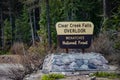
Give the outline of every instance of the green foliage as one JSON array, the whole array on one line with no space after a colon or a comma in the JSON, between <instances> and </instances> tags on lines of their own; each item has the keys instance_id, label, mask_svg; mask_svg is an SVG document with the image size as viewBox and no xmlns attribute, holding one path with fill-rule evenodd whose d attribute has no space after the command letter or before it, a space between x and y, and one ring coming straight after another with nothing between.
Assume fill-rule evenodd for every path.
<instances>
[{"instance_id":1,"label":"green foliage","mask_svg":"<svg viewBox=\"0 0 120 80\"><path fill-rule=\"evenodd\" d=\"M11 53L6 50L0 50L0 55L10 54Z\"/></svg>"},{"instance_id":2,"label":"green foliage","mask_svg":"<svg viewBox=\"0 0 120 80\"><path fill-rule=\"evenodd\" d=\"M22 42L26 43L30 42L31 36L31 28L29 22L29 17L28 12L25 6L24 7L22 13L20 17L16 19L16 26L15 35L16 41L22 41Z\"/></svg>"},{"instance_id":3,"label":"green foliage","mask_svg":"<svg viewBox=\"0 0 120 80\"><path fill-rule=\"evenodd\" d=\"M6 47L6 49L8 49L9 48L11 43L12 43L12 28L9 20L7 18L4 22L4 43ZM6 46L6 45L7 45L8 46Z\"/></svg>"},{"instance_id":4,"label":"green foliage","mask_svg":"<svg viewBox=\"0 0 120 80\"><path fill-rule=\"evenodd\" d=\"M43 75L41 80L51 80L48 75Z\"/></svg>"},{"instance_id":5,"label":"green foliage","mask_svg":"<svg viewBox=\"0 0 120 80\"><path fill-rule=\"evenodd\" d=\"M39 20L40 30L38 31L38 35L41 36L43 45L47 44L48 43L47 38L47 26L46 13L46 5L44 0L42 0L40 5L41 7L40 22Z\"/></svg>"},{"instance_id":6,"label":"green foliage","mask_svg":"<svg viewBox=\"0 0 120 80\"><path fill-rule=\"evenodd\" d=\"M9 22L7 18L4 22L4 31L5 29L4 33L5 37L10 38L11 40L11 35L9 34L13 34L11 32L12 28L11 30L10 20Z\"/></svg>"},{"instance_id":7,"label":"green foliage","mask_svg":"<svg viewBox=\"0 0 120 80\"><path fill-rule=\"evenodd\" d=\"M47 54L47 45L43 45L43 43L39 43L41 42L37 43L36 42L36 46L31 46L28 50L29 53L33 53L31 55L35 54L39 54L40 55L40 59L44 59Z\"/></svg>"},{"instance_id":8,"label":"green foliage","mask_svg":"<svg viewBox=\"0 0 120 80\"><path fill-rule=\"evenodd\" d=\"M115 73L102 72L97 72L91 75L92 76L100 77L111 78L120 78L118 77L120 76Z\"/></svg>"},{"instance_id":9,"label":"green foliage","mask_svg":"<svg viewBox=\"0 0 120 80\"><path fill-rule=\"evenodd\" d=\"M114 8L117 10L112 9L114 10L110 12L112 12L112 13L110 17L111 18L106 19L104 23L104 30L114 30L118 31L120 26L119 21L120 23L120 6Z\"/></svg>"},{"instance_id":10,"label":"green foliage","mask_svg":"<svg viewBox=\"0 0 120 80\"><path fill-rule=\"evenodd\" d=\"M57 42L57 36L55 26L55 24L59 21L63 20L63 17L61 16L63 12L62 4L61 0L56 0L54 3L54 0L49 0L50 10L50 14L49 12L50 16L50 24L51 30L52 42L56 44ZM47 15L46 10L46 4L44 0L41 2L41 11L40 18L41 18L39 23L40 25L40 31L38 31L39 34L42 38L45 43L46 43L48 35L47 37L47 24L46 13Z\"/></svg>"},{"instance_id":11,"label":"green foliage","mask_svg":"<svg viewBox=\"0 0 120 80\"><path fill-rule=\"evenodd\" d=\"M65 76L61 74L51 74L49 75L51 78L60 79L65 77Z\"/></svg>"},{"instance_id":12,"label":"green foliage","mask_svg":"<svg viewBox=\"0 0 120 80\"><path fill-rule=\"evenodd\" d=\"M95 0L91 2L90 0L59 0L53 1L55 0L49 0L50 16L50 24L51 32L52 40L53 44L57 45L57 36L55 26L56 23L60 21L90 21L94 23L95 25L95 34L97 34L99 32L100 28L99 26L100 24L101 17L99 16L101 13L101 8L100 8L101 6L100 1L102 0L99 0L95 1ZM40 30L39 32L40 36L44 36L45 40L48 36L47 35L47 24L46 13L47 15L46 10L46 4L45 0L42 0L40 5L41 7L40 21L39 22L40 26Z\"/></svg>"},{"instance_id":13,"label":"green foliage","mask_svg":"<svg viewBox=\"0 0 120 80\"><path fill-rule=\"evenodd\" d=\"M120 50L120 39L119 39L115 41L114 48L118 50Z\"/></svg>"},{"instance_id":14,"label":"green foliage","mask_svg":"<svg viewBox=\"0 0 120 80\"><path fill-rule=\"evenodd\" d=\"M112 13L110 17L111 18L106 19L104 25L104 30L107 31L114 31L116 33L120 31L120 22L119 24L120 20L120 6L115 7L111 12L112 12ZM114 38L112 38L114 43L113 47L118 50L120 50L120 38L114 35L110 35ZM118 2L119 2L119 1L118 0Z\"/></svg>"},{"instance_id":15,"label":"green foliage","mask_svg":"<svg viewBox=\"0 0 120 80\"><path fill-rule=\"evenodd\" d=\"M48 40L47 42L47 27L46 14L46 10L45 3L46 2L42 1L41 6L41 11L42 11L40 15L40 19L41 18L39 22L40 28L39 32L38 30L38 35L41 36L43 42L41 43L46 44L47 44Z\"/></svg>"},{"instance_id":16,"label":"green foliage","mask_svg":"<svg viewBox=\"0 0 120 80\"><path fill-rule=\"evenodd\" d=\"M43 75L41 80L53 80L65 78L65 76L61 74L50 74L46 75L47 74Z\"/></svg>"}]
</instances>

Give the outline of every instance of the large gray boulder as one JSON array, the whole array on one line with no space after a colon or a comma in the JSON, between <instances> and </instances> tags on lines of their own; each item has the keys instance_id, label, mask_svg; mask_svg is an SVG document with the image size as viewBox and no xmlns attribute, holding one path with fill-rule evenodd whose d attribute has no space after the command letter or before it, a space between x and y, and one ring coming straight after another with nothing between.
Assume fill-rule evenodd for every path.
<instances>
[{"instance_id":1,"label":"large gray boulder","mask_svg":"<svg viewBox=\"0 0 120 80\"><path fill-rule=\"evenodd\" d=\"M9 64L5 63L7 64L3 63L0 63L0 80L21 80L22 76L23 77L25 69L24 68L21 64Z\"/></svg>"},{"instance_id":2,"label":"large gray boulder","mask_svg":"<svg viewBox=\"0 0 120 80\"><path fill-rule=\"evenodd\" d=\"M57 54L51 54L47 55L44 61L42 71L45 72L69 72L73 71L88 70L107 70L109 69L108 62L101 54L97 53L96 53L90 52L92 53L83 53L85 54L79 53L75 53L69 54L65 53Z\"/></svg>"}]
</instances>

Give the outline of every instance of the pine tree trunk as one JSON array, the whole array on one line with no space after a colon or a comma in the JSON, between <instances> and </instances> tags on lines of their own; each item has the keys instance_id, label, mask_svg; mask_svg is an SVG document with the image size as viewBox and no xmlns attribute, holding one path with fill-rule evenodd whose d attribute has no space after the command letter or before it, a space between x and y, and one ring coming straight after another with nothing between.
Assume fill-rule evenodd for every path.
<instances>
[{"instance_id":1,"label":"pine tree trunk","mask_svg":"<svg viewBox=\"0 0 120 80\"><path fill-rule=\"evenodd\" d=\"M3 20L3 15L2 8L0 8L0 29L1 35L1 39L0 44L3 51L4 49L4 33Z\"/></svg>"},{"instance_id":2,"label":"pine tree trunk","mask_svg":"<svg viewBox=\"0 0 120 80\"><path fill-rule=\"evenodd\" d=\"M1 20L2 22L1 15L2 11L1 10L1 5L0 7L0 51L2 47L2 39L1 34L2 36L1 31L2 24L1 23L2 23Z\"/></svg>"},{"instance_id":3,"label":"pine tree trunk","mask_svg":"<svg viewBox=\"0 0 120 80\"><path fill-rule=\"evenodd\" d=\"M105 19L110 17L110 5L109 7L110 3L109 0L103 0L103 7L104 19L105 21Z\"/></svg>"},{"instance_id":4,"label":"pine tree trunk","mask_svg":"<svg viewBox=\"0 0 120 80\"><path fill-rule=\"evenodd\" d=\"M49 48L51 48L52 41L51 39L51 35L50 22L50 16L49 15L50 11L48 10L50 10L49 5L49 0L46 0L46 6L47 18L47 22L48 32L48 36Z\"/></svg>"},{"instance_id":5,"label":"pine tree trunk","mask_svg":"<svg viewBox=\"0 0 120 80\"><path fill-rule=\"evenodd\" d=\"M13 7L14 3L13 2L15 1L10 0L9 3L10 7L9 5L9 10L10 22L12 29L12 45L14 43L15 37L15 18L13 12Z\"/></svg>"},{"instance_id":6,"label":"pine tree trunk","mask_svg":"<svg viewBox=\"0 0 120 80\"><path fill-rule=\"evenodd\" d=\"M37 35L36 24L36 19L35 15L36 17L35 13L35 9L33 9L33 17L34 29L34 36L36 40Z\"/></svg>"},{"instance_id":7,"label":"pine tree trunk","mask_svg":"<svg viewBox=\"0 0 120 80\"><path fill-rule=\"evenodd\" d=\"M31 11L29 12L30 22L31 29L32 41L32 45L35 46L35 44L34 33L32 21Z\"/></svg>"}]
</instances>

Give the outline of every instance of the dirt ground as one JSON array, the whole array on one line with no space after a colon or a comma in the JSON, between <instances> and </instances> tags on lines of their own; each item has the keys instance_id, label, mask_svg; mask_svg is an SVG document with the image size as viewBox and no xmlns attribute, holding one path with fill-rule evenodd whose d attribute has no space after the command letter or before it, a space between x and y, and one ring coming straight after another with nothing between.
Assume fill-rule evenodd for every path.
<instances>
[{"instance_id":1,"label":"dirt ground","mask_svg":"<svg viewBox=\"0 0 120 80\"><path fill-rule=\"evenodd\" d=\"M17 63L22 63L22 56L20 55L0 55L0 63L14 63L12 64Z\"/></svg>"}]
</instances>

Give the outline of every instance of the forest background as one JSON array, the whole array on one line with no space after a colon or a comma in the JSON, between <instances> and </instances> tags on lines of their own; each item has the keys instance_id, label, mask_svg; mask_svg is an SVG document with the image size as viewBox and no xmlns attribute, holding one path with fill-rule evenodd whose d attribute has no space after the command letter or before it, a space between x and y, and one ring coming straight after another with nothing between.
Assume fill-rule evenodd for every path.
<instances>
[{"instance_id":1,"label":"forest background","mask_svg":"<svg viewBox=\"0 0 120 80\"><path fill-rule=\"evenodd\" d=\"M32 52L44 53L48 53L49 51L53 52L57 50L58 48L57 36L55 26L56 23L60 21L92 21L95 26L94 31L94 35L91 47L86 51L93 51L101 53L105 55L112 55L110 54L120 55L120 1L118 0L67 0L1 0L0 3L0 54L12 54L10 53L16 54L20 53L18 50L22 48L24 52L21 52L23 53L28 50Z\"/></svg>"}]
</instances>

